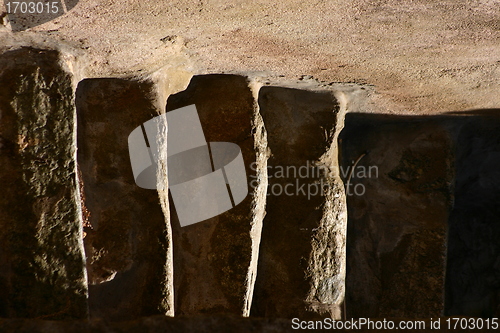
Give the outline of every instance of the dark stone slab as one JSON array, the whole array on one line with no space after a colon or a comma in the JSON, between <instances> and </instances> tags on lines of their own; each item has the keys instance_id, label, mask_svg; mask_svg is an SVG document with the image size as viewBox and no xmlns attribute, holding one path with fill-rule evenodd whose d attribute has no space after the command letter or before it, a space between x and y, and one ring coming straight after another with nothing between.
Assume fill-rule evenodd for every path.
<instances>
[{"instance_id":1,"label":"dark stone slab","mask_svg":"<svg viewBox=\"0 0 500 333\"><path fill-rule=\"evenodd\" d=\"M0 188L2 192L0 200L0 316L60 319L86 318L88 314L86 277L82 239L82 222L77 182L74 91L72 74L63 66L63 57L58 51L23 48L0 55Z\"/></svg>"},{"instance_id":2,"label":"dark stone slab","mask_svg":"<svg viewBox=\"0 0 500 333\"><path fill-rule=\"evenodd\" d=\"M344 131L341 135L342 143L342 163L344 177L348 179L349 169L359 159L349 182L350 186L347 190L349 214L347 252L347 288L346 295L347 317L373 317L428 318L442 315L444 308L444 292L448 219L453 202L454 161L453 138L445 119L437 117L400 117L377 115L352 114L347 116Z\"/></svg>"},{"instance_id":3,"label":"dark stone slab","mask_svg":"<svg viewBox=\"0 0 500 333\"><path fill-rule=\"evenodd\" d=\"M170 227L161 207L157 191L139 188L134 181L128 147L128 135L137 127L158 114L155 91L153 83L118 79L90 79L80 82L77 92L78 122L78 161L82 175L86 207L89 213L89 221L92 228L86 228L85 246L87 257L91 316L120 320L155 314L173 314L171 236Z\"/></svg>"},{"instance_id":4,"label":"dark stone slab","mask_svg":"<svg viewBox=\"0 0 500 333\"><path fill-rule=\"evenodd\" d=\"M446 286L446 303L445 314L451 316L471 316L487 318L494 318L500 315L500 225L500 123L499 110L478 110L475 117L468 116L462 121L463 125L457 133L456 142L456 174L454 207L449 220Z\"/></svg>"}]
</instances>

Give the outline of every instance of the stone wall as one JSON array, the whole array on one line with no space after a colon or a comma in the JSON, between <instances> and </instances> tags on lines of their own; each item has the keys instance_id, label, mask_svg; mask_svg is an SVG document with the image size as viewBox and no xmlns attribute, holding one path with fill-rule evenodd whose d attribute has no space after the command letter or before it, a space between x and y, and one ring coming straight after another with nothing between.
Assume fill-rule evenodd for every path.
<instances>
[{"instance_id":1,"label":"stone wall","mask_svg":"<svg viewBox=\"0 0 500 333\"><path fill-rule=\"evenodd\" d=\"M394 117L362 113L367 87L354 84L325 84L304 76L298 81L272 80L247 74L190 75L170 64L158 71L138 77L88 78L66 49L40 43L35 47L15 47L0 54L0 184L4 194L0 200L0 316L5 318L137 320L154 315L195 318L200 315L295 319L382 317L426 318L447 315L498 316L498 249L494 241L497 233L496 182L498 120L490 115L478 113L465 116ZM241 147L250 193L238 206L214 218L181 228L175 207L166 190L144 190L135 184L126 140L131 131L153 117L195 103L207 142L232 142ZM246 323L260 327L281 327L282 321L266 323L257 319Z\"/></svg>"},{"instance_id":2,"label":"stone wall","mask_svg":"<svg viewBox=\"0 0 500 333\"><path fill-rule=\"evenodd\" d=\"M193 77L185 92L164 95L162 83L168 82L168 72L161 72L144 79L84 79L75 87L71 71L53 64L63 64L66 55L62 50L22 49L4 55L3 81L12 80L16 74L23 73L17 86L2 92L4 104L10 112L2 112L2 155L8 167L3 169L5 188L13 193L2 204L5 229L2 237L9 246L2 252L5 316L36 318L46 315L58 316L60 311L72 311L72 301L82 307L72 318L94 317L121 320L157 314L197 315L202 313L249 315L252 307L259 310L268 301L264 296L276 282L261 249L267 252L280 243L293 249L280 232L289 229L299 237L293 242L302 249L297 255L286 258L284 269L277 273L293 272L283 280L289 293L275 302L291 304L276 312L255 313L259 316L292 318L295 312L339 317L344 290L345 260L345 218L342 187L338 175L324 174L322 180L335 187L326 196L316 193L313 202L306 198L296 198L284 203L269 201L266 193L268 181L267 159L271 156L288 156L297 168L310 160L332 170L337 167L336 140L345 109L337 100L335 89L313 83L314 89L281 88L275 83L260 89L261 83L242 75L209 75ZM157 192L140 188L134 183L126 139L133 129L162 112L162 103L168 111L192 104L196 104L207 141L224 141L236 143L241 148L248 179L253 181L249 196L235 208L219 216L188 227L179 227L174 204L169 214ZM38 285L26 286L26 293L12 281L23 283L14 268L15 264L33 267L32 260L39 261L43 271L24 274L35 280L49 279L56 288L77 288L72 299L46 288L39 288L49 293L38 295ZM283 209L300 219L300 213L308 220L309 233L304 233L283 214L279 223L273 221L273 214ZM28 310L26 303L30 297L41 304L49 296L56 309ZM294 127L282 132L278 126L289 117L298 117ZM263 224L278 227L278 234L261 237ZM37 65L16 68L15 56ZM283 114L298 98L304 100L290 115ZM74 269L63 275L66 280L50 278L56 271ZM43 210L55 205L51 223L47 224L48 213ZM277 165L289 163L287 157L271 161ZM51 188L63 180L65 192ZM297 141L297 146L288 151L286 141ZM54 258L54 267L50 266L54 254L63 255L64 260ZM314 105L313 119L308 114L308 104ZM33 208L34 214L28 213L20 201ZM297 214L291 208L301 206L300 202L306 203ZM33 229L22 227L21 216ZM301 156L310 144L316 149ZM326 271L320 268L331 262L333 267ZM311 140L301 142L301 135L311 136ZM65 210L59 207L67 194ZM302 291L296 295L292 292L298 285ZM52 177L50 172L69 172ZM43 78L45 70L55 77ZM31 242L18 243L19 236ZM57 232L65 232L66 237L57 237ZM268 129L273 140L268 143ZM255 284L259 275L263 282ZM8 223L7 217L17 221ZM318 226L321 231L311 231Z\"/></svg>"}]
</instances>

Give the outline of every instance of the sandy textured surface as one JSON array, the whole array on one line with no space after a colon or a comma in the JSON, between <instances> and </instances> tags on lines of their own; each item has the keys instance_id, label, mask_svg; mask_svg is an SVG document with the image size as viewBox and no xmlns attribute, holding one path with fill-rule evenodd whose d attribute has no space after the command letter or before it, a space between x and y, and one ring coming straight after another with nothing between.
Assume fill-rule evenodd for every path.
<instances>
[{"instance_id":1,"label":"sandy textured surface","mask_svg":"<svg viewBox=\"0 0 500 333\"><path fill-rule=\"evenodd\" d=\"M194 64L195 73L254 72L294 79L306 74L325 82L354 82L374 85L376 93L365 111L410 114L422 114L496 107L500 106L500 2L496 0L439 1L423 0L397 0L311 1L213 1L209 0L191 1L81 0L71 11L61 17L29 30L75 43L91 54L93 76L151 72L164 65L165 61L185 48Z\"/></svg>"}]
</instances>

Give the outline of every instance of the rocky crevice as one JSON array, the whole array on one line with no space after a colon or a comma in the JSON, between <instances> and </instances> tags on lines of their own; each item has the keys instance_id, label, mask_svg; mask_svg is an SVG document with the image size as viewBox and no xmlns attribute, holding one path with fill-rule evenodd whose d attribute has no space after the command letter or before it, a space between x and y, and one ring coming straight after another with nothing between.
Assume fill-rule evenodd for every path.
<instances>
[{"instance_id":1,"label":"rocky crevice","mask_svg":"<svg viewBox=\"0 0 500 333\"><path fill-rule=\"evenodd\" d=\"M160 314L169 316L228 315L275 318L436 317L444 314L490 316L498 313L498 254L493 235L497 234L494 184L497 164L497 118L484 115L433 117L395 117L353 113L361 110L366 88L351 84L325 84L305 78L292 83L234 74L191 75L176 65L138 79L129 78L85 79L78 84L80 69L71 67L70 56L61 50L22 48L0 55L0 183L6 194L0 204L0 316L66 320L72 319L103 318L114 321ZM139 189L133 178L127 144L129 132L154 116L195 103L207 142L233 142L241 148L249 185L249 194L240 205L214 218L181 229L169 192ZM371 167L376 167L376 177L366 176ZM476 160L480 171L471 171ZM489 245L479 246L478 239Z\"/></svg>"}]
</instances>

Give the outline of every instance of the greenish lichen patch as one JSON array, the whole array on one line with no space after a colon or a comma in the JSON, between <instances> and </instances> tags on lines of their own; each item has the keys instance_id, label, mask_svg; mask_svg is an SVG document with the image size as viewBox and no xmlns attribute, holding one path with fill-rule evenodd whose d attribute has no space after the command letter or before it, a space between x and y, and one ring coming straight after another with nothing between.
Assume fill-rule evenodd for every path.
<instances>
[{"instance_id":1,"label":"greenish lichen patch","mask_svg":"<svg viewBox=\"0 0 500 333\"><path fill-rule=\"evenodd\" d=\"M6 195L2 197L0 224L8 235L7 242L0 245L10 255L8 259L10 270L7 278L9 294L8 304L7 315L17 317L38 317L54 319L69 318L85 318L87 314L87 290L83 254L80 210L76 185L75 154L76 148L75 113L72 75L61 66L61 54L57 51L26 48L8 52L0 56L0 86L5 87L0 94L0 106L2 110L2 120L0 124L1 139L9 144L9 151L0 150L0 159L5 167L0 170L0 186Z\"/></svg>"}]
</instances>

